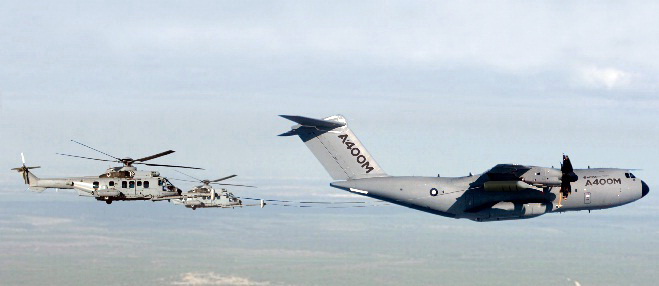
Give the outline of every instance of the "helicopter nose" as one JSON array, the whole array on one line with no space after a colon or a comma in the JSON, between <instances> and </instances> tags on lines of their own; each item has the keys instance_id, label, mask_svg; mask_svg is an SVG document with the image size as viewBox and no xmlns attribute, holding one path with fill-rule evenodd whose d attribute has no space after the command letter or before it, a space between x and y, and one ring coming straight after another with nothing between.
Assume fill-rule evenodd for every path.
<instances>
[{"instance_id":1,"label":"helicopter nose","mask_svg":"<svg viewBox=\"0 0 659 286\"><path fill-rule=\"evenodd\" d=\"M646 196L649 192L649 188L647 184L643 181L641 179L642 187L642 197Z\"/></svg>"}]
</instances>

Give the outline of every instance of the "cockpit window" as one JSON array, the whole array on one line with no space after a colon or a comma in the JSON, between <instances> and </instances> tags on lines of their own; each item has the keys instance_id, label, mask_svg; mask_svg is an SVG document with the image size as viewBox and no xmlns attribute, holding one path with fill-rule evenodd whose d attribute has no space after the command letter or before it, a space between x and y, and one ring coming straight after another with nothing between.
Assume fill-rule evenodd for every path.
<instances>
[{"instance_id":1,"label":"cockpit window","mask_svg":"<svg viewBox=\"0 0 659 286\"><path fill-rule=\"evenodd\" d=\"M626 178L630 178L630 174L629 173L625 173Z\"/></svg>"},{"instance_id":2,"label":"cockpit window","mask_svg":"<svg viewBox=\"0 0 659 286\"><path fill-rule=\"evenodd\" d=\"M634 174L633 173L629 173L630 178L636 178Z\"/></svg>"}]
</instances>

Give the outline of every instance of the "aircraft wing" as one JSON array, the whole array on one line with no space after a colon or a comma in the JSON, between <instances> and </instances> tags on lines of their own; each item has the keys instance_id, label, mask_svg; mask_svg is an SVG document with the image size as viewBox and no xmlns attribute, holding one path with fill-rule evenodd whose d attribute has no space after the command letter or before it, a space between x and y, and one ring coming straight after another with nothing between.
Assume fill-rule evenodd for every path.
<instances>
[{"instance_id":1,"label":"aircraft wing","mask_svg":"<svg viewBox=\"0 0 659 286\"><path fill-rule=\"evenodd\" d=\"M520 180L521 176L531 169L531 167L522 165L512 164L499 164L489 170L485 173L491 181L515 181Z\"/></svg>"}]
</instances>

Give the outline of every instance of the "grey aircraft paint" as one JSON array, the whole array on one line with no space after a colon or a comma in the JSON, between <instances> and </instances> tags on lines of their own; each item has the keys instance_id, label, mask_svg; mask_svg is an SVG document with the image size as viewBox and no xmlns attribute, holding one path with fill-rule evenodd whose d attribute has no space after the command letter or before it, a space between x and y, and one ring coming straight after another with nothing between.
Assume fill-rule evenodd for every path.
<instances>
[{"instance_id":1,"label":"grey aircraft paint","mask_svg":"<svg viewBox=\"0 0 659 286\"><path fill-rule=\"evenodd\" d=\"M339 115L328 117L321 120L299 116L281 116L298 123L289 131L279 136L287 136L298 135L326 169L333 179L341 181L332 182L330 186L354 193L446 217L465 218L476 221L493 221L532 218L548 213L556 212L603 209L623 205L637 200L648 194L649 190L647 184L625 169L573 169L568 157L564 155L564 165L570 167L561 169L533 166L506 164L500 164L482 174L451 178L438 177L390 176L384 172L348 127L345 118Z\"/></svg>"}]
</instances>

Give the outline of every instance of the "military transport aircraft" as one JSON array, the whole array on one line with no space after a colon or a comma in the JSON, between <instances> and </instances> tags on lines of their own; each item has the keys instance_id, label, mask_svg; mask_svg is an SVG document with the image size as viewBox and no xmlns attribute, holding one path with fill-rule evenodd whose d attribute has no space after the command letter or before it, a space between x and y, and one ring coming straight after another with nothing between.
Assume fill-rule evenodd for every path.
<instances>
[{"instance_id":1,"label":"military transport aircraft","mask_svg":"<svg viewBox=\"0 0 659 286\"><path fill-rule=\"evenodd\" d=\"M70 140L76 143L110 157L115 160L100 159L64 154L58 154L73 157L101 161L122 163L123 166L108 168L105 173L95 176L60 178L51 178L45 179L36 177L30 170L41 167L26 167L23 153L21 153L22 167L11 169L22 173L24 181L32 191L41 192L48 188L65 189L75 189L80 196L93 197L100 201L105 201L108 205L117 200L153 200L157 198L167 196L180 195L181 191L156 171L141 171L132 165L139 164L151 166L197 169L201 168L172 165L155 164L143 162L176 152L171 150L138 159L126 158L119 158L100 151L76 141Z\"/></svg>"},{"instance_id":2,"label":"military transport aircraft","mask_svg":"<svg viewBox=\"0 0 659 286\"><path fill-rule=\"evenodd\" d=\"M635 201L648 194L650 187L628 170L607 168L573 169L570 159L564 155L561 169L515 164L499 164L482 174L450 178L438 177L390 176L378 165L347 125L346 119L340 115L331 116L321 120L299 116L280 115L299 124L279 136L299 136L335 181L330 186L354 193L446 217L470 219L476 221L494 221L533 218L547 213L611 208Z\"/></svg>"}]
</instances>

